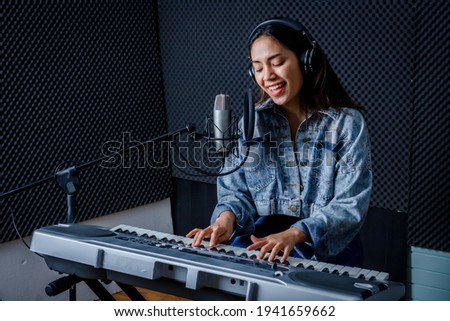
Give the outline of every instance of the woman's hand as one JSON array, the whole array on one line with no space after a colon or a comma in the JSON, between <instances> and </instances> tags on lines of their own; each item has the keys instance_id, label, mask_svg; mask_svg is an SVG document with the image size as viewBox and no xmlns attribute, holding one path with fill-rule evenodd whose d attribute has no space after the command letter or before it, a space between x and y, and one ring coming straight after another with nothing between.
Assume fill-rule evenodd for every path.
<instances>
[{"instance_id":1,"label":"woman's hand","mask_svg":"<svg viewBox=\"0 0 450 321\"><path fill-rule=\"evenodd\" d=\"M297 228L292 227L279 233L269 235L265 237L259 238L252 235L250 240L254 243L246 248L249 250L254 250L261 249L257 259L265 259L266 254L270 252L268 259L269 262L271 262L275 259L279 252L283 252L281 259L282 264L288 259L289 254L296 244L304 242L310 240L309 236Z\"/></svg>"},{"instance_id":2,"label":"woman's hand","mask_svg":"<svg viewBox=\"0 0 450 321\"><path fill-rule=\"evenodd\" d=\"M193 238L192 246L197 247L201 245L203 239L208 238L210 239L210 247L213 247L220 243L229 239L233 231L235 222L235 215L230 211L223 211L214 223L204 229L196 228L190 231L186 236L187 237Z\"/></svg>"}]
</instances>

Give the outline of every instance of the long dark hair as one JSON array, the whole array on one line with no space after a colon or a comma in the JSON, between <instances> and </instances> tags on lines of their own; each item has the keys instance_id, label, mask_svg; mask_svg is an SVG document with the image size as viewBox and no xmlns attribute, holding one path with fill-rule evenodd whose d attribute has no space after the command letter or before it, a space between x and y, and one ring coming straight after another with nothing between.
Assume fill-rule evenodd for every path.
<instances>
[{"instance_id":1,"label":"long dark hair","mask_svg":"<svg viewBox=\"0 0 450 321\"><path fill-rule=\"evenodd\" d=\"M317 44L315 58L313 62L315 70L311 73L305 74L302 67L300 68L303 76L303 85L300 93L300 97L305 113L332 108L339 109L346 107L359 109L363 110L363 107L351 99L349 95L343 87L334 71L328 61L322 49ZM262 36L268 36L274 39L287 48L295 53L297 57L300 57L301 53L311 47L309 40L299 31L285 25L275 23L265 25L254 31L248 42L249 55L251 59L250 51L253 44L256 39ZM261 87L261 96L258 104L267 100L269 96ZM299 64L301 63L299 58Z\"/></svg>"}]
</instances>

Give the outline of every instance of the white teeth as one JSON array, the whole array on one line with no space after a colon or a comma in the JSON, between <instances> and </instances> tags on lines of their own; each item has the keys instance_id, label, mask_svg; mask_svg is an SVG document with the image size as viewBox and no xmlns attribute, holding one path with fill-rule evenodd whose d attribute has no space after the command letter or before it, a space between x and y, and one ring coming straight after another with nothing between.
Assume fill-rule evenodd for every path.
<instances>
[{"instance_id":1,"label":"white teeth","mask_svg":"<svg viewBox=\"0 0 450 321\"><path fill-rule=\"evenodd\" d=\"M270 89L268 90L274 91L283 86L281 85L283 84L279 84L277 85L276 85L268 87Z\"/></svg>"}]
</instances>

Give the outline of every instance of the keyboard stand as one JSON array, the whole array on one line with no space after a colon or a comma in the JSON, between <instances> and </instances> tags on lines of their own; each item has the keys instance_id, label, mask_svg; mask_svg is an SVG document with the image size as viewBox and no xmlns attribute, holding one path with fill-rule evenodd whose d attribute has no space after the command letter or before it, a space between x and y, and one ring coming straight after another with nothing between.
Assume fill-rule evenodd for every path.
<instances>
[{"instance_id":1,"label":"keyboard stand","mask_svg":"<svg viewBox=\"0 0 450 321\"><path fill-rule=\"evenodd\" d=\"M331 265L319 270L297 267L297 261L292 261L294 266L271 263L254 259L252 250L241 254L242 249L224 246L209 249L205 247L193 248L189 245L191 239L165 233L121 225L113 230L101 227L78 224L61 224L42 228L34 232L30 249L42 256L50 269L69 276L53 282L58 284L62 282L65 286L56 286L51 292L65 291L75 287L76 283L83 281L103 300L114 299L100 283L116 282L133 301L145 299L132 287L138 287L174 295L194 300L218 300L223 301L238 300L396 300L404 296L404 285L397 282L389 281L386 276L381 279L367 280L365 276L378 277L381 273L357 268L354 274L351 266L347 274L337 275L334 271L342 272L345 267Z\"/></svg>"},{"instance_id":2,"label":"keyboard stand","mask_svg":"<svg viewBox=\"0 0 450 321\"><path fill-rule=\"evenodd\" d=\"M115 301L115 299L107 290L98 280L84 279L83 280L86 284L97 296L101 301Z\"/></svg>"},{"instance_id":3,"label":"keyboard stand","mask_svg":"<svg viewBox=\"0 0 450 321\"><path fill-rule=\"evenodd\" d=\"M48 296L55 296L65 291L69 291L69 301L76 301L76 284L84 281L87 286L95 293L100 300L105 301L114 301L115 299L99 281L94 279L84 279L79 277L75 275L69 275L60 278L50 283L46 286L45 291ZM137 299L139 297L135 294L131 292L129 288L125 288L127 289L126 293L130 292L132 297ZM136 293L138 291L135 289Z\"/></svg>"},{"instance_id":4,"label":"keyboard stand","mask_svg":"<svg viewBox=\"0 0 450 321\"><path fill-rule=\"evenodd\" d=\"M119 282L115 282L129 298L133 301L146 301L146 300L138 290L133 286Z\"/></svg>"}]
</instances>

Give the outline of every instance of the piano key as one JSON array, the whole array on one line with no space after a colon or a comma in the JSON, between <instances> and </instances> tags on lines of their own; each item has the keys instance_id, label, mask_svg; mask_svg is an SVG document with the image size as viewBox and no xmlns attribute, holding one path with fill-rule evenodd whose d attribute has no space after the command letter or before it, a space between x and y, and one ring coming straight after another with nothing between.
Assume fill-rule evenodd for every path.
<instances>
[{"instance_id":1,"label":"piano key","mask_svg":"<svg viewBox=\"0 0 450 321\"><path fill-rule=\"evenodd\" d=\"M310 260L310 262L306 265L305 266L306 270L307 269L315 270L317 264L321 263L320 262L312 260Z\"/></svg>"},{"instance_id":2,"label":"piano key","mask_svg":"<svg viewBox=\"0 0 450 321\"><path fill-rule=\"evenodd\" d=\"M358 278L359 274L359 272L363 269L355 267L352 267L347 271L350 277L354 278Z\"/></svg>"},{"instance_id":3,"label":"piano key","mask_svg":"<svg viewBox=\"0 0 450 321\"><path fill-rule=\"evenodd\" d=\"M327 265L329 264L325 262L319 262L313 266L314 268L314 270L318 271L322 271L323 268Z\"/></svg>"},{"instance_id":4,"label":"piano key","mask_svg":"<svg viewBox=\"0 0 450 321\"><path fill-rule=\"evenodd\" d=\"M372 281L372 280L376 280L376 278L379 273L380 272L372 270L366 275L366 279Z\"/></svg>"},{"instance_id":5,"label":"piano key","mask_svg":"<svg viewBox=\"0 0 450 321\"><path fill-rule=\"evenodd\" d=\"M233 250L235 255L238 256L243 256L241 255L246 254L247 258L248 257L246 253L247 252L245 248L241 248L235 247L234 248Z\"/></svg>"},{"instance_id":6,"label":"piano key","mask_svg":"<svg viewBox=\"0 0 450 321\"><path fill-rule=\"evenodd\" d=\"M287 261L284 265L289 266L306 268L314 270L356 278L361 278L365 279L370 278L380 281L386 281L390 278L388 273L340 265L327 264L327 263L293 257L289 257ZM183 236L179 236L167 233L140 228L123 224L121 224L109 230L114 232L134 235L142 237L155 239L163 243L170 243L170 246L181 247L191 247L193 239ZM249 251L245 249L228 245L220 244L213 248L209 247L209 240L203 240L201 244L197 249L202 250L220 252L220 255L235 256L256 260L260 251ZM282 256L277 256L278 265Z\"/></svg>"},{"instance_id":7,"label":"piano key","mask_svg":"<svg viewBox=\"0 0 450 321\"><path fill-rule=\"evenodd\" d=\"M389 274L385 272L381 272L377 275L376 279L379 281L388 281L389 277Z\"/></svg>"},{"instance_id":8,"label":"piano key","mask_svg":"<svg viewBox=\"0 0 450 321\"><path fill-rule=\"evenodd\" d=\"M330 273L335 274L342 275L343 269L346 267L342 265L335 265L330 272Z\"/></svg>"},{"instance_id":9,"label":"piano key","mask_svg":"<svg viewBox=\"0 0 450 321\"><path fill-rule=\"evenodd\" d=\"M310 260L299 258L293 257L289 257L288 260L290 264L291 265L293 266L305 268L310 265L312 261Z\"/></svg>"},{"instance_id":10,"label":"piano key","mask_svg":"<svg viewBox=\"0 0 450 321\"><path fill-rule=\"evenodd\" d=\"M327 263L322 269L321 271L323 272L330 273L332 272L335 266L335 264Z\"/></svg>"},{"instance_id":11,"label":"piano key","mask_svg":"<svg viewBox=\"0 0 450 321\"><path fill-rule=\"evenodd\" d=\"M184 244L184 240L185 238L180 236L172 235L172 239L176 242L178 243L180 242Z\"/></svg>"},{"instance_id":12,"label":"piano key","mask_svg":"<svg viewBox=\"0 0 450 321\"><path fill-rule=\"evenodd\" d=\"M358 272L358 274L357 278L362 279L367 279L367 276L370 272L370 270L366 269L360 269L362 270Z\"/></svg>"}]
</instances>

